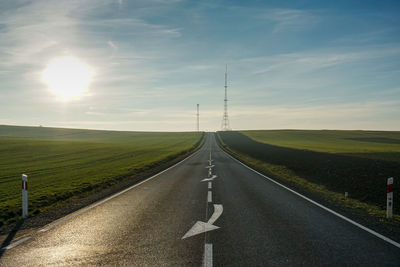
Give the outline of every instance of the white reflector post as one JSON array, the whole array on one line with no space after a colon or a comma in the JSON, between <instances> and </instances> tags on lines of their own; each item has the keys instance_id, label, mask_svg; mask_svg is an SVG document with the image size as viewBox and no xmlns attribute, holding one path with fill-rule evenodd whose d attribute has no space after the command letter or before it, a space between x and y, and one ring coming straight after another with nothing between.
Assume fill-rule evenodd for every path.
<instances>
[{"instance_id":1,"label":"white reflector post","mask_svg":"<svg viewBox=\"0 0 400 267\"><path fill-rule=\"evenodd\" d=\"M28 215L28 176L24 174L22 174L22 218L26 218Z\"/></svg>"},{"instance_id":2,"label":"white reflector post","mask_svg":"<svg viewBox=\"0 0 400 267\"><path fill-rule=\"evenodd\" d=\"M393 177L389 177L387 181L387 218L392 218L393 214Z\"/></svg>"}]
</instances>

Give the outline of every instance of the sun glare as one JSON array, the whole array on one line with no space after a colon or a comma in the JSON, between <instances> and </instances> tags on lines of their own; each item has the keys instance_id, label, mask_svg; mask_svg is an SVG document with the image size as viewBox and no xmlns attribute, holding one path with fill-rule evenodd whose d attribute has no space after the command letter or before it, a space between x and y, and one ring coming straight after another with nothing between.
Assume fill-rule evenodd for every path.
<instances>
[{"instance_id":1,"label":"sun glare","mask_svg":"<svg viewBox=\"0 0 400 267\"><path fill-rule=\"evenodd\" d=\"M87 91L90 82L93 75L93 72L89 66L75 58L71 57L61 57L53 60L44 70L42 74L44 82L48 84L50 90L55 94L63 99L67 99L76 98L80 96Z\"/></svg>"}]
</instances>

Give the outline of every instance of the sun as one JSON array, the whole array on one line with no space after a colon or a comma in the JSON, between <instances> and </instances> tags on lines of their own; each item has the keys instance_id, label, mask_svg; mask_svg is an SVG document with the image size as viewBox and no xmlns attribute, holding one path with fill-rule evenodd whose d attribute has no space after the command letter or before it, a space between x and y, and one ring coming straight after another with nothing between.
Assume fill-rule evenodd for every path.
<instances>
[{"instance_id":1,"label":"sun","mask_svg":"<svg viewBox=\"0 0 400 267\"><path fill-rule=\"evenodd\" d=\"M59 97L65 100L74 98L78 98L84 94L87 90L93 75L93 71L89 66L77 59L73 57L60 57L62 58L57 58L51 61L48 65L43 71L42 76L44 82L48 85L50 90Z\"/></svg>"}]
</instances>

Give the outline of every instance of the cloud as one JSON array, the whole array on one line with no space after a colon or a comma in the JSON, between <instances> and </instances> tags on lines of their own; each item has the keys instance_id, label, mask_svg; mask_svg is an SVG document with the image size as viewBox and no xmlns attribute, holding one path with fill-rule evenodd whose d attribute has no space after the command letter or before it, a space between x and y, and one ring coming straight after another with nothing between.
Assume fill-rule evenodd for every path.
<instances>
[{"instance_id":1,"label":"cloud","mask_svg":"<svg viewBox=\"0 0 400 267\"><path fill-rule=\"evenodd\" d=\"M230 125L234 129L345 129L351 130L358 129L381 130L399 130L397 120L400 115L398 108L400 101L371 101L367 102L351 102L342 104L310 105L299 105L237 106L229 110ZM51 126L87 127L97 129L151 130L182 131L191 131L196 129L196 113L194 105L192 109L186 109L178 107L148 108L137 109L131 108L125 108L111 112L109 109L89 111L88 117L84 117L62 121L51 122ZM222 115L222 108L205 107L200 106L200 124L202 130L220 130Z\"/></svg>"},{"instance_id":2,"label":"cloud","mask_svg":"<svg viewBox=\"0 0 400 267\"><path fill-rule=\"evenodd\" d=\"M395 101L382 101L354 102L341 104L311 105L293 105L289 106L279 105L264 107L243 106L237 107L231 111L231 124L233 128L236 121L241 121L240 129L281 129L285 128L296 129L350 129L391 130L400 130L397 124L397 119L400 115L398 108L400 101Z\"/></svg>"},{"instance_id":3,"label":"cloud","mask_svg":"<svg viewBox=\"0 0 400 267\"><path fill-rule=\"evenodd\" d=\"M110 41L107 42L107 43L112 49L117 50L118 50L118 48L115 44L114 42Z\"/></svg>"},{"instance_id":4,"label":"cloud","mask_svg":"<svg viewBox=\"0 0 400 267\"><path fill-rule=\"evenodd\" d=\"M310 51L280 54L264 57L258 57L244 58L239 60L245 64L251 64L255 66L266 65L264 68L255 69L253 73L256 75L274 71L281 71L288 68L303 73L314 71L352 62L358 62L367 60L380 59L387 57L400 56L400 48L395 45L380 45L382 46L356 47L328 47L328 48Z\"/></svg>"},{"instance_id":5,"label":"cloud","mask_svg":"<svg viewBox=\"0 0 400 267\"><path fill-rule=\"evenodd\" d=\"M231 101L238 102L256 105L266 105L276 102L284 104L313 104L355 101L367 101L373 99L385 100L395 93L390 93L398 84L398 72L395 61L400 58L400 49L395 44L384 45L348 47L328 47L317 49L259 57L249 57L243 58L236 64L232 65L233 74L230 91ZM240 88L247 88L245 96Z\"/></svg>"},{"instance_id":6,"label":"cloud","mask_svg":"<svg viewBox=\"0 0 400 267\"><path fill-rule=\"evenodd\" d=\"M257 18L267 20L272 22L275 24L272 32L277 33L287 31L295 31L308 30L314 26L320 21L318 12L314 10L314 11L307 10L293 9L269 8L271 9L265 9L257 10Z\"/></svg>"},{"instance_id":7,"label":"cloud","mask_svg":"<svg viewBox=\"0 0 400 267\"><path fill-rule=\"evenodd\" d=\"M140 80L142 86L157 71L150 64L157 59L171 56L171 47L168 43L169 38L176 38L181 36L180 29L160 24L149 23L145 19L125 17L114 18L109 16L104 16L103 13L115 4L115 0L94 1L56 1L39 0L23 3L22 7L11 9L0 16L0 25L4 25L0 31L0 68L7 71L1 71L0 75L12 73L7 82L15 84L14 87L23 88L28 84L35 86L43 86L40 79L40 72L51 59L62 56L74 56L95 68L98 75L95 82L97 87L110 86L110 80L128 85ZM112 48L112 54L107 48ZM115 37L111 41L110 37ZM0 84L5 81L0 80Z\"/></svg>"}]
</instances>

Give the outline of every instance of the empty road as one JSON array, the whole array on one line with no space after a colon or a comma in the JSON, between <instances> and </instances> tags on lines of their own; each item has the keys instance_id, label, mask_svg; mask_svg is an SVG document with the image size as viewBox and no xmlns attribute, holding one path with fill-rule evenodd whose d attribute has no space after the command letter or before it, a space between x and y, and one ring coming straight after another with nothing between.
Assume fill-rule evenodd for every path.
<instances>
[{"instance_id":1,"label":"empty road","mask_svg":"<svg viewBox=\"0 0 400 267\"><path fill-rule=\"evenodd\" d=\"M218 147L213 134L209 134L206 142L202 148L188 159L158 175L110 199L78 212L37 230L27 237L19 244L13 241L0 258L0 266L98 265L133 266L295 266L400 266L400 249L353 225L268 180L229 157Z\"/></svg>"}]
</instances>

